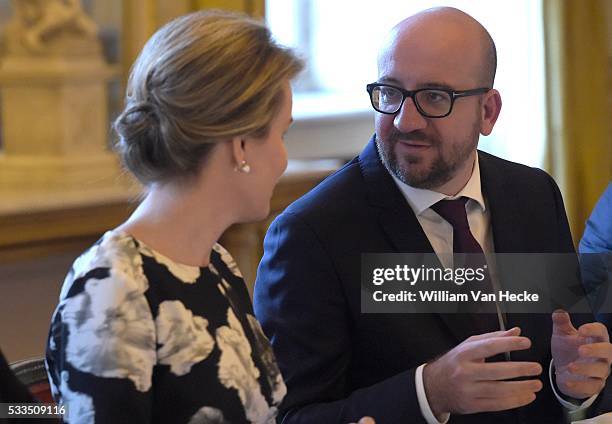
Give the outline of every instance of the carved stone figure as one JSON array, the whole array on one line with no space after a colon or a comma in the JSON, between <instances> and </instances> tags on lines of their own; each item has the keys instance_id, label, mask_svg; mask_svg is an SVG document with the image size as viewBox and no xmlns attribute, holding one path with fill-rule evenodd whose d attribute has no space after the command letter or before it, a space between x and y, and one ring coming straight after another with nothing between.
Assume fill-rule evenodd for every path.
<instances>
[{"instance_id":1,"label":"carved stone figure","mask_svg":"<svg viewBox=\"0 0 612 424\"><path fill-rule=\"evenodd\" d=\"M11 0L14 12L13 18L7 25L5 29L6 54L51 55L84 55L95 54L99 52L99 43L96 38L97 32L97 26L90 17L86 15L79 0Z\"/></svg>"},{"instance_id":2,"label":"carved stone figure","mask_svg":"<svg viewBox=\"0 0 612 424\"><path fill-rule=\"evenodd\" d=\"M107 148L108 141L107 86L109 80L118 76L119 68L107 65L104 59L96 25L85 13L79 0L11 0L13 16L3 29L2 48L0 60L0 102L2 141L0 160L0 189L9 188L22 189L26 187L37 189L80 187L84 180L100 188L116 187L115 179L119 168L116 160Z\"/></svg>"}]
</instances>

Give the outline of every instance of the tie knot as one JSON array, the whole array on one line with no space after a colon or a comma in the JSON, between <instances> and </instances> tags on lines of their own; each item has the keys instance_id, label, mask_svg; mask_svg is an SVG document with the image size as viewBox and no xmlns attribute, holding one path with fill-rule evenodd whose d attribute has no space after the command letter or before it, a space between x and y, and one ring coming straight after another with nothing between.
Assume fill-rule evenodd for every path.
<instances>
[{"instance_id":1,"label":"tie knot","mask_svg":"<svg viewBox=\"0 0 612 424\"><path fill-rule=\"evenodd\" d=\"M451 224L454 230L465 229L469 229L469 225L467 219L467 215L465 207L468 198L464 197L452 200L442 200L431 206L431 208L436 212L444 219Z\"/></svg>"}]
</instances>

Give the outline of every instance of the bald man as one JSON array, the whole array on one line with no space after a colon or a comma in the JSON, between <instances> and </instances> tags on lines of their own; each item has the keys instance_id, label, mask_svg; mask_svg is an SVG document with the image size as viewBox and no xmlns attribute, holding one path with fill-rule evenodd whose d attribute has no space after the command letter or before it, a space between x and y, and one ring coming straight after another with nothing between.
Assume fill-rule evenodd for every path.
<instances>
[{"instance_id":1,"label":"bald man","mask_svg":"<svg viewBox=\"0 0 612 424\"><path fill-rule=\"evenodd\" d=\"M392 31L378 59L379 80L367 87L376 113L375 134L360 155L288 208L272 223L264 243L265 251L255 284L255 312L273 345L288 391L281 413L283 423L345 423L369 414L379 423L439 423L451 419L453 423L561 423L568 411L595 413L606 408L603 389L610 371L612 350L605 327L598 323L577 324L564 311L551 315L479 316L483 329L458 316L430 314L362 314L360 278L362 252L465 253L461 240L482 252L515 253L574 253L574 249L561 196L555 182L543 171L512 163L477 150L479 136L491 133L501 109L501 96L493 87L496 67L495 45L486 30L475 20L457 9L443 8L424 11L401 22ZM454 227L437 205L452 200L469 224L468 231ZM499 362L486 361L500 355L510 359Z\"/></svg>"}]
</instances>

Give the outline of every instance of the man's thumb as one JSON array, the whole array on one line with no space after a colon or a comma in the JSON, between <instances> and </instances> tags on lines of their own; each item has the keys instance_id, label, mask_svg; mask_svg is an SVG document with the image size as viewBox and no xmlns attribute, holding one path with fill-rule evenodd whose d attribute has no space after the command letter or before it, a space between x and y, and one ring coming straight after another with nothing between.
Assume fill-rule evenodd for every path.
<instances>
[{"instance_id":1,"label":"man's thumb","mask_svg":"<svg viewBox=\"0 0 612 424\"><path fill-rule=\"evenodd\" d=\"M577 333L576 329L571 322L570 315L565 311L560 309L554 311L552 315L553 325L553 334L560 335L571 335Z\"/></svg>"}]
</instances>

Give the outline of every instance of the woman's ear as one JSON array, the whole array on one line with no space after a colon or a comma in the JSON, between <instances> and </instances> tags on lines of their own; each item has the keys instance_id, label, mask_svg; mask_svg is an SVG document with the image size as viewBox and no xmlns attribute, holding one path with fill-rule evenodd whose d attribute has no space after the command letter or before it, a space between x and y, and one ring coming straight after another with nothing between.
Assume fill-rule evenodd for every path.
<instances>
[{"instance_id":1,"label":"woman's ear","mask_svg":"<svg viewBox=\"0 0 612 424\"><path fill-rule=\"evenodd\" d=\"M244 138L240 137L235 137L231 140L232 148L232 155L234 163L234 169L241 172L246 173L250 173L250 167L247 161L246 156L246 152L245 147L246 143Z\"/></svg>"},{"instance_id":2,"label":"woman's ear","mask_svg":"<svg viewBox=\"0 0 612 424\"><path fill-rule=\"evenodd\" d=\"M246 156L244 139L240 137L235 137L231 139L232 151L232 155L234 163L236 167L246 159Z\"/></svg>"}]
</instances>

